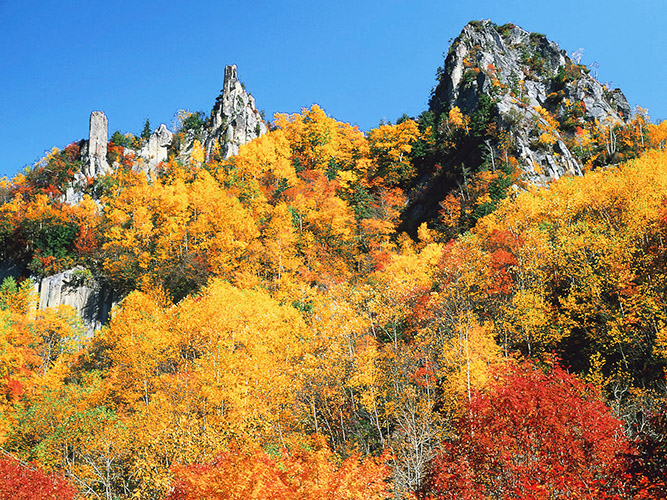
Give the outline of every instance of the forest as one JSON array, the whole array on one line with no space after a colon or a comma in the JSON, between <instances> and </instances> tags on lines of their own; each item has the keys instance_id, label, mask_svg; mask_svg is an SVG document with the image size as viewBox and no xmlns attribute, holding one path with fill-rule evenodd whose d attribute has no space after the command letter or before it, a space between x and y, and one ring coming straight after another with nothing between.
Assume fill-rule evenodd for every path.
<instances>
[{"instance_id":1,"label":"forest","mask_svg":"<svg viewBox=\"0 0 667 500\"><path fill-rule=\"evenodd\" d=\"M661 499L667 495L667 121L655 125L641 108L624 123L607 125L584 120L576 111L563 117L541 108L537 111L547 125L535 143L551 145L558 130L586 168L582 176L565 176L542 187L525 181L510 134L498 127L492 98L471 114L456 108L382 124L367 132L329 117L317 104L294 115L276 115L268 131L225 160L218 149L207 153L196 133L203 120L177 131L177 144L190 143L187 157L173 150L152 176L137 167L142 161L116 141L140 142L148 137L115 134L107 147L113 173L89 179L81 203L65 203L62 194L82 165L81 143L50 151L37 165L0 184L0 259L23 265L25 276L5 278L0 287L0 497L23 499L482 499ZM31 276L44 277L74 267L81 282L99 279L121 296L109 323L89 338L75 312L67 306L38 310ZM404 211L428 175L445 175L453 188L442 196L436 217L412 226ZM465 152L476 160L457 172L447 171L447 161Z\"/></svg>"}]
</instances>

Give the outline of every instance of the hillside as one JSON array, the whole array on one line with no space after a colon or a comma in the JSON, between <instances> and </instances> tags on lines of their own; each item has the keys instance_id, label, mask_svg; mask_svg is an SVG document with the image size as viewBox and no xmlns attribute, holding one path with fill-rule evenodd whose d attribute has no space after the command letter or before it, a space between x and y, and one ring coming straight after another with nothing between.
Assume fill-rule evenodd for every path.
<instances>
[{"instance_id":1,"label":"hillside","mask_svg":"<svg viewBox=\"0 0 667 500\"><path fill-rule=\"evenodd\" d=\"M112 118L97 110L91 114L89 137L52 152L32 168L0 186L0 255L3 277L0 300L0 492L60 491L60 497L169 499L222 498L588 498L664 498L667 461L667 304L665 263L667 256L667 122L652 124L642 109L632 114L622 92L605 88L546 36L475 20L454 41L437 76L428 111L365 132L329 117L318 105L265 122L233 66L227 66L222 90L208 114L183 112L174 131L163 124L138 136L108 131Z\"/></svg>"}]
</instances>

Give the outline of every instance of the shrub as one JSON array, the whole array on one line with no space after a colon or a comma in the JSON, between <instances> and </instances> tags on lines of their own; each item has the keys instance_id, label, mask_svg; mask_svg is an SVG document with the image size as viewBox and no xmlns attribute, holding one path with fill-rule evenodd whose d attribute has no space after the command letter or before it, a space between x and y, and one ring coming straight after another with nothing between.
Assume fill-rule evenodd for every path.
<instances>
[{"instance_id":1,"label":"shrub","mask_svg":"<svg viewBox=\"0 0 667 500\"><path fill-rule=\"evenodd\" d=\"M185 118L183 119L182 124L181 131L187 131L191 130L196 132L202 129L205 124L206 116L204 112L199 111L190 114Z\"/></svg>"}]
</instances>

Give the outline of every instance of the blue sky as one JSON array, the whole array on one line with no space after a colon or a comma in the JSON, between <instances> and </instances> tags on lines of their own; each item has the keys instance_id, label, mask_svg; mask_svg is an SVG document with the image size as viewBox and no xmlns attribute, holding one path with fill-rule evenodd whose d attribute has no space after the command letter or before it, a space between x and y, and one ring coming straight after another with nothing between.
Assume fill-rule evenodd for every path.
<instances>
[{"instance_id":1,"label":"blue sky","mask_svg":"<svg viewBox=\"0 0 667 500\"><path fill-rule=\"evenodd\" d=\"M428 0L338 1L323 2L296 0L252 1L141 1L137 2L82 0L0 0L0 176L11 176L38 159L53 146L61 147L87 136L89 113L101 109L108 115L110 130L139 133L147 116L154 128L162 122L170 124L177 109L210 111L221 88L225 64L237 64L240 78L269 118L276 112L296 112L317 102L332 116L367 130L383 119L393 121L404 113L415 116L425 109L438 66L443 64L442 54L468 21L487 18L499 24L509 22L546 35L570 53L584 47L583 64L599 63L598 79L623 89L631 105L646 107L653 119L667 119L667 102L663 91L667 77L667 4L665 0L605 1Z\"/></svg>"}]
</instances>

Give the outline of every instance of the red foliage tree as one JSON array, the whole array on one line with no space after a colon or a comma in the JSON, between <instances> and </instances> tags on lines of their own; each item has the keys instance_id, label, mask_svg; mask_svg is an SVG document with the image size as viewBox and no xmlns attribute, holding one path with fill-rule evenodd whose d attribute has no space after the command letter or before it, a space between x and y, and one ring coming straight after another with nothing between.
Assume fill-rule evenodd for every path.
<instances>
[{"instance_id":1,"label":"red foliage tree","mask_svg":"<svg viewBox=\"0 0 667 500\"><path fill-rule=\"evenodd\" d=\"M73 500L80 497L78 492L65 478L53 474L49 474L38 468L24 464L11 457L0 457L0 498L16 500Z\"/></svg>"},{"instance_id":2,"label":"red foliage tree","mask_svg":"<svg viewBox=\"0 0 667 500\"><path fill-rule=\"evenodd\" d=\"M572 498L587 499L622 498L625 461L629 447L620 421L614 417L592 389L557 365L547 373L531 363L525 362L511 368L488 387L486 392L474 395L469 410L456 423L457 437L446 444L432 463L422 493L422 498L452 499L543 499Z\"/></svg>"}]
</instances>

